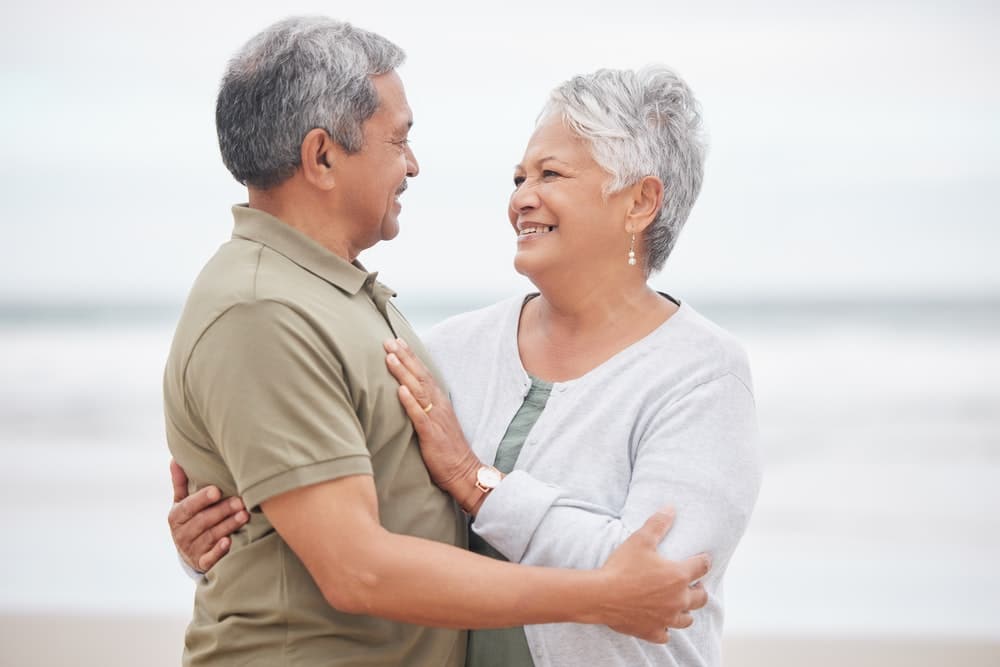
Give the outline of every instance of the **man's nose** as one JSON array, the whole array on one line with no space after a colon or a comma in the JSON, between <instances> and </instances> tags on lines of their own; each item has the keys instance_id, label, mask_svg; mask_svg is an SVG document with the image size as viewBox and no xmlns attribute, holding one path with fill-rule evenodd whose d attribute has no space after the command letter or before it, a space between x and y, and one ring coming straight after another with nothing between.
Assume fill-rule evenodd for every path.
<instances>
[{"instance_id":1,"label":"man's nose","mask_svg":"<svg viewBox=\"0 0 1000 667\"><path fill-rule=\"evenodd\" d=\"M407 174L408 177L416 177L419 173L419 165L412 149L408 145L406 148Z\"/></svg>"}]
</instances>

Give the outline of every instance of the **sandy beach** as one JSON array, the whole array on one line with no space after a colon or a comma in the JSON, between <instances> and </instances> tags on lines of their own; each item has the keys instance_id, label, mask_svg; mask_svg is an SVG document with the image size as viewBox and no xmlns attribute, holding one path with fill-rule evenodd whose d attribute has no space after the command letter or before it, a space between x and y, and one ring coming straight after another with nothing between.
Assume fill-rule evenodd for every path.
<instances>
[{"instance_id":1,"label":"sandy beach","mask_svg":"<svg viewBox=\"0 0 1000 667\"><path fill-rule=\"evenodd\" d=\"M186 619L178 616L52 615L7 615L0 615L0 665L7 667L175 667L180 664L180 655ZM847 639L843 640L765 637L729 637L725 643L725 667L939 667L943 665L967 667L995 667L1000 664L1000 642L920 639Z\"/></svg>"}]
</instances>

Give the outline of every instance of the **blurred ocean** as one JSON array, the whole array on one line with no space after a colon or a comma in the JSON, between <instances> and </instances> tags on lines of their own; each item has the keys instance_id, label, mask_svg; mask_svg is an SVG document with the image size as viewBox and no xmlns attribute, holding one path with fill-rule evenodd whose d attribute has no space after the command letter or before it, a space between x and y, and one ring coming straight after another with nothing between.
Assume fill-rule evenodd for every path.
<instances>
[{"instance_id":1,"label":"blurred ocean","mask_svg":"<svg viewBox=\"0 0 1000 667\"><path fill-rule=\"evenodd\" d=\"M971 301L955 303L692 303L695 307L736 334L748 348L753 364L765 463L764 487L751 526L731 566L727 586L727 631L734 634L823 636L1000 638L1000 321L1000 301ZM0 551L0 612L159 612L187 614L193 585L180 573L164 521L171 497L160 405L161 373L178 307L127 305L48 307L0 305L0 456L0 510L5 522ZM402 302L400 306L419 330L452 313L483 304L431 304Z\"/></svg>"}]
</instances>

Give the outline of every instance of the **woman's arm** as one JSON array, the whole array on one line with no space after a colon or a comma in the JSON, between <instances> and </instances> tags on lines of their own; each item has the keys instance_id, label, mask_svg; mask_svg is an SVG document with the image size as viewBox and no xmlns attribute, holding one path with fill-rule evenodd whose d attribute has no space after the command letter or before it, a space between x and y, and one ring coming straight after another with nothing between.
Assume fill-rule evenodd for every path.
<instances>
[{"instance_id":1,"label":"woman's arm","mask_svg":"<svg viewBox=\"0 0 1000 667\"><path fill-rule=\"evenodd\" d=\"M712 557L714 574L721 574L745 529L757 494L760 478L752 397L737 377L727 375L701 385L661 409L639 437L624 506L616 514L575 497L571 491L538 480L528 471L515 471L483 502L473 526L476 532L512 561L538 564L558 561L568 567L592 567L637 529L649 513L667 503L677 510L675 527L661 546L661 553L671 558L683 558L703 551Z\"/></svg>"},{"instance_id":2,"label":"woman's arm","mask_svg":"<svg viewBox=\"0 0 1000 667\"><path fill-rule=\"evenodd\" d=\"M665 505L675 506L678 516L675 528L664 542L661 552L675 559L706 551L723 567L745 529L759 486L760 472L756 449L756 425L752 393L740 379L727 373L694 388L680 398L662 407L639 436L626 501L618 514L574 497L570 491L537 479L528 471L516 470L483 499L468 471L471 452L446 397L416 358L397 344L386 342L388 368L401 383L400 398L415 424L424 458L433 478L475 515L474 530L513 562L588 568L596 566L642 524L646 517ZM468 506L478 492L480 505ZM432 404L430 413L420 409Z\"/></svg>"},{"instance_id":3,"label":"woman's arm","mask_svg":"<svg viewBox=\"0 0 1000 667\"><path fill-rule=\"evenodd\" d=\"M190 577L196 579L213 567L228 551L231 544L230 535L249 520L249 515L238 497L222 498L218 487L208 486L188 495L188 480L186 472L172 459L170 469L174 495L173 504L167 518L171 536L182 563Z\"/></svg>"}]
</instances>

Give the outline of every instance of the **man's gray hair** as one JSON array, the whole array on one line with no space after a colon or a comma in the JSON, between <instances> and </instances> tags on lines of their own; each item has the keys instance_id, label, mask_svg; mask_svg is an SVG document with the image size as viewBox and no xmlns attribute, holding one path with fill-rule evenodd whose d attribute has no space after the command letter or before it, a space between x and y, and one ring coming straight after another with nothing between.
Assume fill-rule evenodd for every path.
<instances>
[{"instance_id":1,"label":"man's gray hair","mask_svg":"<svg viewBox=\"0 0 1000 667\"><path fill-rule=\"evenodd\" d=\"M589 142L594 160L612 176L605 187L605 194L616 192L650 175L660 178L664 186L662 206L655 220L644 232L647 273L660 270L668 257L700 191L706 147L702 134L700 108L689 87L676 73L663 66L649 66L638 71L602 69L587 75L576 76L554 89L538 120L559 114L570 129Z\"/></svg>"},{"instance_id":2,"label":"man's gray hair","mask_svg":"<svg viewBox=\"0 0 1000 667\"><path fill-rule=\"evenodd\" d=\"M350 154L359 151L363 144L362 124L378 109L379 97L370 78L396 69L405 59L404 51L387 39L344 22L322 17L292 17L274 24L251 39L230 61L221 84L216 106L216 123L220 148L225 165L239 182L265 190L283 182L299 167L301 144L306 134L316 128L322 128Z\"/></svg>"}]
</instances>

